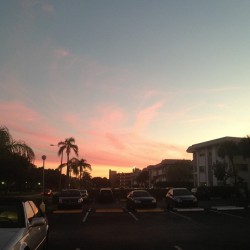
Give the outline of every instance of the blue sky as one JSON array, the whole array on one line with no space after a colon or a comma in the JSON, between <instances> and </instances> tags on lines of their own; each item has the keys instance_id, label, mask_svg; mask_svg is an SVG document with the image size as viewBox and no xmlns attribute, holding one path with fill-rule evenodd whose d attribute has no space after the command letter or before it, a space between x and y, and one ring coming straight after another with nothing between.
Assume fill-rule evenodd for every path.
<instances>
[{"instance_id":1,"label":"blue sky","mask_svg":"<svg viewBox=\"0 0 250 250\"><path fill-rule=\"evenodd\" d=\"M92 176L107 176L109 169L120 171L130 171L134 166L141 168L158 163L165 158L185 158L192 159L192 155L186 153L186 149L193 144L226 136L236 136L243 137L249 134L250 128L250 69L250 2L241 0L237 1L223 0L218 1L186 0L166 1L129 0L125 1L113 0L69 1L63 0L47 1L31 0L17 1L0 1L0 29L1 33L0 60L0 125L6 125L15 139L23 140L32 147L36 155L35 165L41 166L41 155L47 154L47 167L57 167L60 160L56 154L57 148L48 146L73 136L80 150L79 157L86 159L93 167Z\"/></svg>"}]
</instances>

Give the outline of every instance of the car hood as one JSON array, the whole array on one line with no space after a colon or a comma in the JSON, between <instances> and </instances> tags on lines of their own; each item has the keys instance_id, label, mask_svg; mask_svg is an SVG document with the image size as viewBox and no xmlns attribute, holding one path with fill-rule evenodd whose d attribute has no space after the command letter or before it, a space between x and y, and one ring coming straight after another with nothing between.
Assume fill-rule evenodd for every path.
<instances>
[{"instance_id":1,"label":"car hood","mask_svg":"<svg viewBox=\"0 0 250 250\"><path fill-rule=\"evenodd\" d=\"M175 196L175 198L185 199L192 200L197 198L193 195L182 195L178 196Z\"/></svg>"},{"instance_id":2,"label":"car hood","mask_svg":"<svg viewBox=\"0 0 250 250\"><path fill-rule=\"evenodd\" d=\"M0 249L5 249L8 245L8 249L13 244L9 245L11 241L14 245L23 235L25 230L24 228L0 228Z\"/></svg>"}]
</instances>

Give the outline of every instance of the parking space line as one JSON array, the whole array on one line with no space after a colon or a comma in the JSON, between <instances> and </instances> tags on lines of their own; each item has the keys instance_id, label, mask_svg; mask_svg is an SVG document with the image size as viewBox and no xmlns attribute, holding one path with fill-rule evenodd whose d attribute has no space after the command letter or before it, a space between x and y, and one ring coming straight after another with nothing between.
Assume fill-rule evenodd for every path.
<instances>
[{"instance_id":1,"label":"parking space line","mask_svg":"<svg viewBox=\"0 0 250 250\"><path fill-rule=\"evenodd\" d=\"M126 208L125 207L123 208L124 212L127 212L134 220L138 221L139 219L130 211Z\"/></svg>"},{"instance_id":2,"label":"parking space line","mask_svg":"<svg viewBox=\"0 0 250 250\"><path fill-rule=\"evenodd\" d=\"M178 213L173 212L173 211L168 210L169 212L177 216L187 220L190 221L191 221L193 220L189 217L182 215Z\"/></svg>"},{"instance_id":3,"label":"parking space line","mask_svg":"<svg viewBox=\"0 0 250 250\"><path fill-rule=\"evenodd\" d=\"M164 212L166 210L159 208L155 208L157 209L137 209L136 212L139 212L152 213Z\"/></svg>"},{"instance_id":4,"label":"parking space line","mask_svg":"<svg viewBox=\"0 0 250 250\"><path fill-rule=\"evenodd\" d=\"M204 211L204 208L176 208L173 210L180 212L197 211Z\"/></svg>"},{"instance_id":5,"label":"parking space line","mask_svg":"<svg viewBox=\"0 0 250 250\"><path fill-rule=\"evenodd\" d=\"M176 245L173 247L178 250L182 250L182 248Z\"/></svg>"},{"instance_id":6,"label":"parking space line","mask_svg":"<svg viewBox=\"0 0 250 250\"><path fill-rule=\"evenodd\" d=\"M234 210L244 210L245 208L244 207L230 206L213 206L215 207L211 207L211 209L219 211Z\"/></svg>"},{"instance_id":7,"label":"parking space line","mask_svg":"<svg viewBox=\"0 0 250 250\"><path fill-rule=\"evenodd\" d=\"M227 213L216 210L211 210L213 209L209 210L215 213L221 214L233 217L241 219L244 219L244 217L240 216Z\"/></svg>"},{"instance_id":8,"label":"parking space line","mask_svg":"<svg viewBox=\"0 0 250 250\"><path fill-rule=\"evenodd\" d=\"M95 212L98 213L123 213L124 212L122 208L105 208L107 209L103 208L101 209L96 209Z\"/></svg>"},{"instance_id":9,"label":"parking space line","mask_svg":"<svg viewBox=\"0 0 250 250\"><path fill-rule=\"evenodd\" d=\"M132 212L128 211L129 215L135 220L138 221L139 220Z\"/></svg>"},{"instance_id":10,"label":"parking space line","mask_svg":"<svg viewBox=\"0 0 250 250\"><path fill-rule=\"evenodd\" d=\"M82 210L54 210L53 213L56 214L77 214L82 213Z\"/></svg>"},{"instance_id":11,"label":"parking space line","mask_svg":"<svg viewBox=\"0 0 250 250\"><path fill-rule=\"evenodd\" d=\"M88 216L91 211L91 207L86 213L82 221L84 223L87 219Z\"/></svg>"}]
</instances>

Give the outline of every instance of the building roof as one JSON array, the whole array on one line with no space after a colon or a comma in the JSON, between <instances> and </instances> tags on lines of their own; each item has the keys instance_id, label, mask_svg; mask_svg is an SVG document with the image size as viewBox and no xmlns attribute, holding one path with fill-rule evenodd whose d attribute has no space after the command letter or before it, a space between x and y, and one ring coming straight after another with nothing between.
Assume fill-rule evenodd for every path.
<instances>
[{"instance_id":1,"label":"building roof","mask_svg":"<svg viewBox=\"0 0 250 250\"><path fill-rule=\"evenodd\" d=\"M208 141L203 142L196 144L193 145L187 148L189 149L185 150L189 153L193 153L198 150L204 148L217 145L226 141L233 141L238 142L243 138L237 137L231 137L228 136L224 137Z\"/></svg>"},{"instance_id":2,"label":"building roof","mask_svg":"<svg viewBox=\"0 0 250 250\"><path fill-rule=\"evenodd\" d=\"M151 165L146 168L149 169L154 169L159 167L160 168L165 165L174 165L181 162L191 162L191 160L187 159L165 159L163 160L159 163L155 165Z\"/></svg>"}]
</instances>

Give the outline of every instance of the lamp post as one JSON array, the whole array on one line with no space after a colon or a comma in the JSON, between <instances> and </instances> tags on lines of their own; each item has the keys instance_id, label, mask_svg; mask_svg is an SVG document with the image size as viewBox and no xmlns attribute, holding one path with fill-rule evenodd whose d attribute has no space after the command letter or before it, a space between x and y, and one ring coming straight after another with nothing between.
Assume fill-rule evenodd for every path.
<instances>
[{"instance_id":1,"label":"lamp post","mask_svg":"<svg viewBox=\"0 0 250 250\"><path fill-rule=\"evenodd\" d=\"M45 168L45 164L46 156L44 155L42 156L43 164L43 171L42 186L42 191L43 189L42 198L42 202L40 206L41 210L44 212L45 212L45 208L44 197L44 186L45 184L44 179L45 175L44 177L45 171L44 172Z\"/></svg>"}]
</instances>

